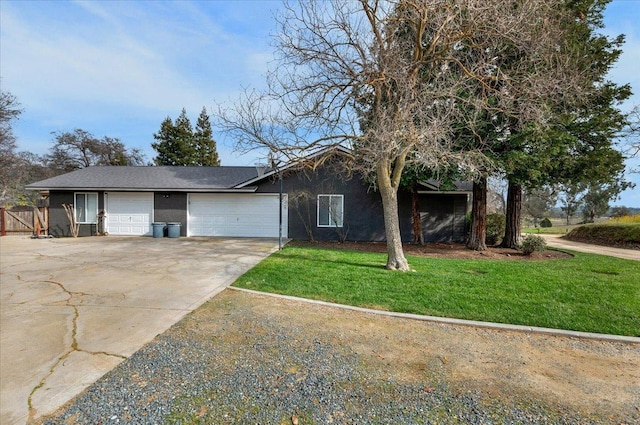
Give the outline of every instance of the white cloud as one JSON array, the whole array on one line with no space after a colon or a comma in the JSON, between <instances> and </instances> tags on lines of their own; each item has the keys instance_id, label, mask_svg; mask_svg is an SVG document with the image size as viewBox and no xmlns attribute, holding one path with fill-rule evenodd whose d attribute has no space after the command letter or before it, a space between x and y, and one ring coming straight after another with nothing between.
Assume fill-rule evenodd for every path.
<instances>
[{"instance_id":1,"label":"white cloud","mask_svg":"<svg viewBox=\"0 0 640 425\"><path fill-rule=\"evenodd\" d=\"M149 158L153 156L150 145L162 119L167 116L176 117L183 106L194 119L204 105L210 109L215 103L235 99L242 87L262 85L271 49L267 47L270 18L265 9L273 7L274 3L263 2L240 5L235 2L127 2L107 3L78 1L73 3L53 2L2 2L0 58L3 90L8 90L17 96L25 110L15 129L21 149L44 154L51 140L50 132L83 128L96 134L120 137L128 145L145 149ZM224 162L238 164L238 155L230 151L232 142L221 140L218 147Z\"/></svg>"},{"instance_id":2,"label":"white cloud","mask_svg":"<svg viewBox=\"0 0 640 425\"><path fill-rule=\"evenodd\" d=\"M3 10L2 27L2 40L3 77L25 104L42 111L55 111L61 103L68 109L77 104L82 108L94 104L152 111L172 111L183 107L200 109L204 104L211 104L215 97L226 97L238 89L243 79L254 83L267 66L259 61L267 59L258 46L247 44L222 31L210 18L200 14L188 3L175 3L183 9L170 15L153 3L124 3L132 6L125 9L106 7L101 3L79 2L80 20L98 20L90 26L84 23L65 31L53 26L33 25L29 20L10 8Z\"/></svg>"},{"instance_id":3,"label":"white cloud","mask_svg":"<svg viewBox=\"0 0 640 425\"><path fill-rule=\"evenodd\" d=\"M0 67L2 89L10 91L18 97L25 111L15 129L21 148L43 154L51 140L50 132L83 128L99 136L120 137L128 146L146 149L148 160L154 155L149 145L164 116L176 117L183 106L194 120L203 106L210 108L216 103L236 99L243 88L248 86L259 87L264 84L264 75L273 56L268 37L274 25L271 15L280 5L280 1L116 2L81 1L68 2L0 0L3 4L0 19ZM632 13L619 13L606 30L609 35L628 34L624 52L610 76L618 83L631 83L636 94L627 105L640 104L640 85L637 60L640 56L640 31ZM229 165L253 164L253 155L240 156L232 150L232 142L216 134L223 163ZM637 188L624 203L628 205L640 205ZM611 5L629 7L630 2L612 2ZM640 184L640 174L631 175Z\"/></svg>"}]
</instances>

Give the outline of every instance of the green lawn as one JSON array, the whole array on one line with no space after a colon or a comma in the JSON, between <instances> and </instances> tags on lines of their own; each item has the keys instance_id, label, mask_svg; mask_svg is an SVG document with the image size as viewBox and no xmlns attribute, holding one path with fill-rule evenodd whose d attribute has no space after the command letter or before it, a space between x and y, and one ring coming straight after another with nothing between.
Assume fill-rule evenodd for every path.
<instances>
[{"instance_id":1,"label":"green lawn","mask_svg":"<svg viewBox=\"0 0 640 425\"><path fill-rule=\"evenodd\" d=\"M637 216L621 218L620 220L610 220L598 221L597 223L581 224L573 224L567 225L559 222L548 228L538 227L523 227L520 232L527 234L567 234L573 230L583 227L589 228L590 227L600 227L600 228L608 226L613 227L625 227L636 228L640 227L640 219L636 218Z\"/></svg>"},{"instance_id":2,"label":"green lawn","mask_svg":"<svg viewBox=\"0 0 640 425\"><path fill-rule=\"evenodd\" d=\"M301 247L287 247L273 254L237 280L233 286L344 304L401 312L544 327L632 336L640 336L640 262L595 255L576 253L574 258L563 260L536 261L464 260L407 257L414 272L389 272L384 269L386 254Z\"/></svg>"},{"instance_id":3,"label":"green lawn","mask_svg":"<svg viewBox=\"0 0 640 425\"><path fill-rule=\"evenodd\" d=\"M573 229L580 225L559 225L557 226L549 227L545 228L541 227L528 227L522 228L521 232L527 234L567 234Z\"/></svg>"}]
</instances>

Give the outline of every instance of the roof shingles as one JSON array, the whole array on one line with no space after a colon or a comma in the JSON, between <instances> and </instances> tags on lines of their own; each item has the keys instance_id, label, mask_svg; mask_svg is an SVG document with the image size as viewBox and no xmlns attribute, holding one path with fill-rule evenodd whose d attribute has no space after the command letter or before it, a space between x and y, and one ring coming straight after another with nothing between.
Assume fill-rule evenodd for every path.
<instances>
[{"instance_id":1,"label":"roof shingles","mask_svg":"<svg viewBox=\"0 0 640 425\"><path fill-rule=\"evenodd\" d=\"M223 190L229 190L242 183L259 176L256 167L237 166L213 167L152 166L95 166L86 168L27 185L27 189L38 190L53 190L57 189L82 190L174 190L178 191Z\"/></svg>"}]
</instances>

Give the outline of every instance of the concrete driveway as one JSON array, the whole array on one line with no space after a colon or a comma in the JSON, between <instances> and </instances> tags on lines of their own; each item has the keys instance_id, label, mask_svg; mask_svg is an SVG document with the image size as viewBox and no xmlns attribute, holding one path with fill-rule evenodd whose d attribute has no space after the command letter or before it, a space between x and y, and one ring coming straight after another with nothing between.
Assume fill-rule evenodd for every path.
<instances>
[{"instance_id":1,"label":"concrete driveway","mask_svg":"<svg viewBox=\"0 0 640 425\"><path fill-rule=\"evenodd\" d=\"M26 237L8 236L0 239L0 424L23 424L55 410L194 309L219 292L277 248L277 240L193 238L103 237L52 239L31 239Z\"/></svg>"}]
</instances>

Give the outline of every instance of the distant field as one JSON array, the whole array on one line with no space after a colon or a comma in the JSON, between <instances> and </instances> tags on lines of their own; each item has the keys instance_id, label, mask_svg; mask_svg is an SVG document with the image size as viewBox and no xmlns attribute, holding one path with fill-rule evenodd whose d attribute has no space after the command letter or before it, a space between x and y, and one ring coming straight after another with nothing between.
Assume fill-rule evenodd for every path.
<instances>
[{"instance_id":1,"label":"distant field","mask_svg":"<svg viewBox=\"0 0 640 425\"><path fill-rule=\"evenodd\" d=\"M632 216L628 216L612 219L607 218L597 219L596 223L586 224L580 224L578 223L567 225L565 219L551 219L553 226L551 227L545 228L529 226L523 226L522 233L529 234L568 234L573 230L582 226L607 225L640 225L640 215L634 215Z\"/></svg>"},{"instance_id":2,"label":"distant field","mask_svg":"<svg viewBox=\"0 0 640 425\"><path fill-rule=\"evenodd\" d=\"M562 226L560 225L546 228L536 227L526 227L522 229L522 233L531 234L566 234L575 228L581 226L576 224L577 225L566 225Z\"/></svg>"},{"instance_id":3,"label":"distant field","mask_svg":"<svg viewBox=\"0 0 640 425\"><path fill-rule=\"evenodd\" d=\"M617 224L640 224L640 214L636 214L638 215L632 215L615 218L610 220L610 222Z\"/></svg>"}]
</instances>

